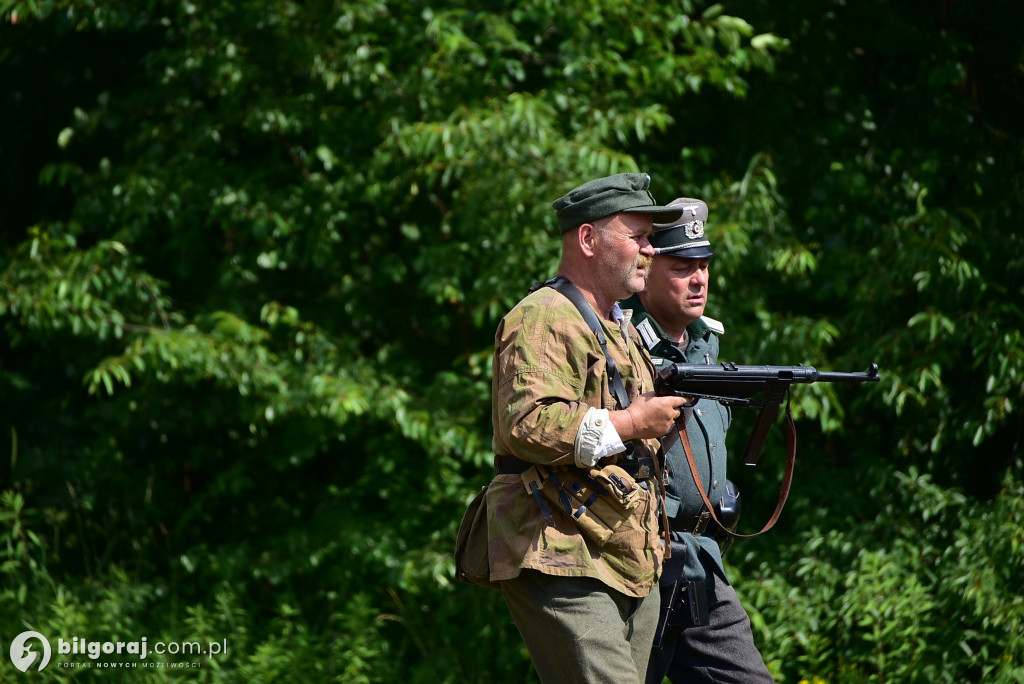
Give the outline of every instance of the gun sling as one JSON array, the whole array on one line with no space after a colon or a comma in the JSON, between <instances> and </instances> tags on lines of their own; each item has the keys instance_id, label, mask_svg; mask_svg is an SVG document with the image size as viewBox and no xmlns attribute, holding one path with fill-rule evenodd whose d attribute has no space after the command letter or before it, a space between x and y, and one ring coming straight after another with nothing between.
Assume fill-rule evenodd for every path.
<instances>
[{"instance_id":1,"label":"gun sling","mask_svg":"<svg viewBox=\"0 0 1024 684\"><path fill-rule=\"evenodd\" d=\"M724 534L732 538L746 539L756 537L771 529L777 521L784 507L790 491L795 464L796 448L797 443L796 430L788 402L786 408L787 428L787 459L780 492L780 496L775 509L770 519L760 531L752 534L739 534L731 531L725 527L718 518L706 492L698 471L685 425L680 426L677 422L676 431L670 433L663 444L663 450L668 451L675 436L681 441L693 479L707 509L698 516L698 520L708 513Z\"/></svg>"}]
</instances>

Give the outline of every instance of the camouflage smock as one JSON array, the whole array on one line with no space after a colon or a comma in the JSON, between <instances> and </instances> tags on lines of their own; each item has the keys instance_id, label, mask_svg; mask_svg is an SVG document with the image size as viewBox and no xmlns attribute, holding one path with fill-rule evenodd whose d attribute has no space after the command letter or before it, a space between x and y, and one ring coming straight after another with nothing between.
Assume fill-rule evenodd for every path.
<instances>
[{"instance_id":1,"label":"camouflage smock","mask_svg":"<svg viewBox=\"0 0 1024 684\"><path fill-rule=\"evenodd\" d=\"M546 464L564 470L577 470L574 455L575 438L589 408L618 409L609 389L605 357L597 339L573 304L556 290L544 286L526 297L502 319L496 332L492 388L493 449L496 455L511 455L533 463ZM663 543L658 535L656 485L651 479L638 508L601 547L582 535L573 520L556 506L549 506L556 525L549 527L519 474L497 474L487 492L490 579L496 581L514 578L525 568L556 576L591 577L631 597L646 596L656 584L663 555ZM610 353L617 366L631 400L653 389L653 367L626 315L622 327L601 317ZM636 440L635 456L653 456L658 440Z\"/></svg>"}]
</instances>

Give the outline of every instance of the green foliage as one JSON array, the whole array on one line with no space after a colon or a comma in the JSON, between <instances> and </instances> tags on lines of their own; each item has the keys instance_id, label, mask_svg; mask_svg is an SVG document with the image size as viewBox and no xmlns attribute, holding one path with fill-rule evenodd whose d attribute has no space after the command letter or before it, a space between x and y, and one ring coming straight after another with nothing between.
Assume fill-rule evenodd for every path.
<instances>
[{"instance_id":1,"label":"green foliage","mask_svg":"<svg viewBox=\"0 0 1024 684\"><path fill-rule=\"evenodd\" d=\"M1020 523L1024 499L1020 481L1008 477L995 501L970 503L961 493L937 487L929 476L912 472L893 472L895 484L876 487L870 502L878 517L868 520L849 520L828 530L816 526L801 535L801 542L775 561L759 563L757 580L745 577L740 586L752 609L765 656L782 681L817 678L827 682L905 681L910 682L1016 681L1024 663L1024 601L1017 586L1023 567L1019 549L1024 533ZM773 626L766 621L767 613L785 615ZM875 544L857 543L873 539Z\"/></svg>"},{"instance_id":2,"label":"green foliage","mask_svg":"<svg viewBox=\"0 0 1024 684\"><path fill-rule=\"evenodd\" d=\"M534 282L554 272L559 252L550 201L581 181L617 171L647 170L656 197L699 196L708 199L715 247L709 314L726 324L722 359L857 370L877 360L884 381L861 390L811 386L793 392L802 454L787 512L771 535L737 547L728 558L767 658L780 681L1018 681L1022 670L1020 408L1024 392L1024 261L1013 219L1022 212L1021 41L1009 0L913 9L880 2L609 2L423 3L379 0L348 2L97 3L90 0L0 1L0 99L11 116L0 133L3 250L0 259L0 414L11 448L0 456L0 632L10 636L30 628L56 638L228 641L229 652L192 671L153 669L153 680L408 682L534 681L534 674L499 594L453 583L450 554L459 515L490 472L490 351L495 322ZM775 502L782 434L776 429L757 473L737 469L748 522ZM63 681L118 677L112 672L49 669L41 676ZM739 416L732 450L746 437Z\"/></svg>"}]
</instances>

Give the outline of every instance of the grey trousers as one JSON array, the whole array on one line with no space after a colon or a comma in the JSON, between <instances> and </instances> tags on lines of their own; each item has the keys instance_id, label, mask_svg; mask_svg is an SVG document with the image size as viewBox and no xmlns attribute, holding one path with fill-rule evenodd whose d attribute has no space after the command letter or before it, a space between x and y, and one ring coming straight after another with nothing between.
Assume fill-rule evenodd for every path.
<instances>
[{"instance_id":1,"label":"grey trousers","mask_svg":"<svg viewBox=\"0 0 1024 684\"><path fill-rule=\"evenodd\" d=\"M532 570L525 570L516 578L501 582L502 592L513 619L529 651L540 680L545 684L643 684L657 622L660 599L657 587L646 597L640 599L627 596L594 579L551 576Z\"/></svg>"},{"instance_id":2,"label":"grey trousers","mask_svg":"<svg viewBox=\"0 0 1024 684\"><path fill-rule=\"evenodd\" d=\"M698 682L725 684L769 683L774 682L754 642L749 618L739 601L735 591L721 576L711 571L707 576L708 592L709 624L702 626L692 626L668 630L660 647L653 649L647 675L647 684L662 684L665 676L675 684Z\"/></svg>"}]
</instances>

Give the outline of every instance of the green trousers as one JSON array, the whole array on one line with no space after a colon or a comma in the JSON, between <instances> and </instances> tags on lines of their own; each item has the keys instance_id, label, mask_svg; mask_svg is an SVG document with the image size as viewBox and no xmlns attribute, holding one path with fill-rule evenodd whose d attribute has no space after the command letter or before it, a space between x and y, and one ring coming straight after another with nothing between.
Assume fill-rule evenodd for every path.
<instances>
[{"instance_id":1,"label":"green trousers","mask_svg":"<svg viewBox=\"0 0 1024 684\"><path fill-rule=\"evenodd\" d=\"M553 576L525 569L517 578L501 582L502 592L513 619L528 649L540 679L545 684L643 684L659 615L660 593L656 590L644 598L629 597L594 579Z\"/></svg>"}]
</instances>

